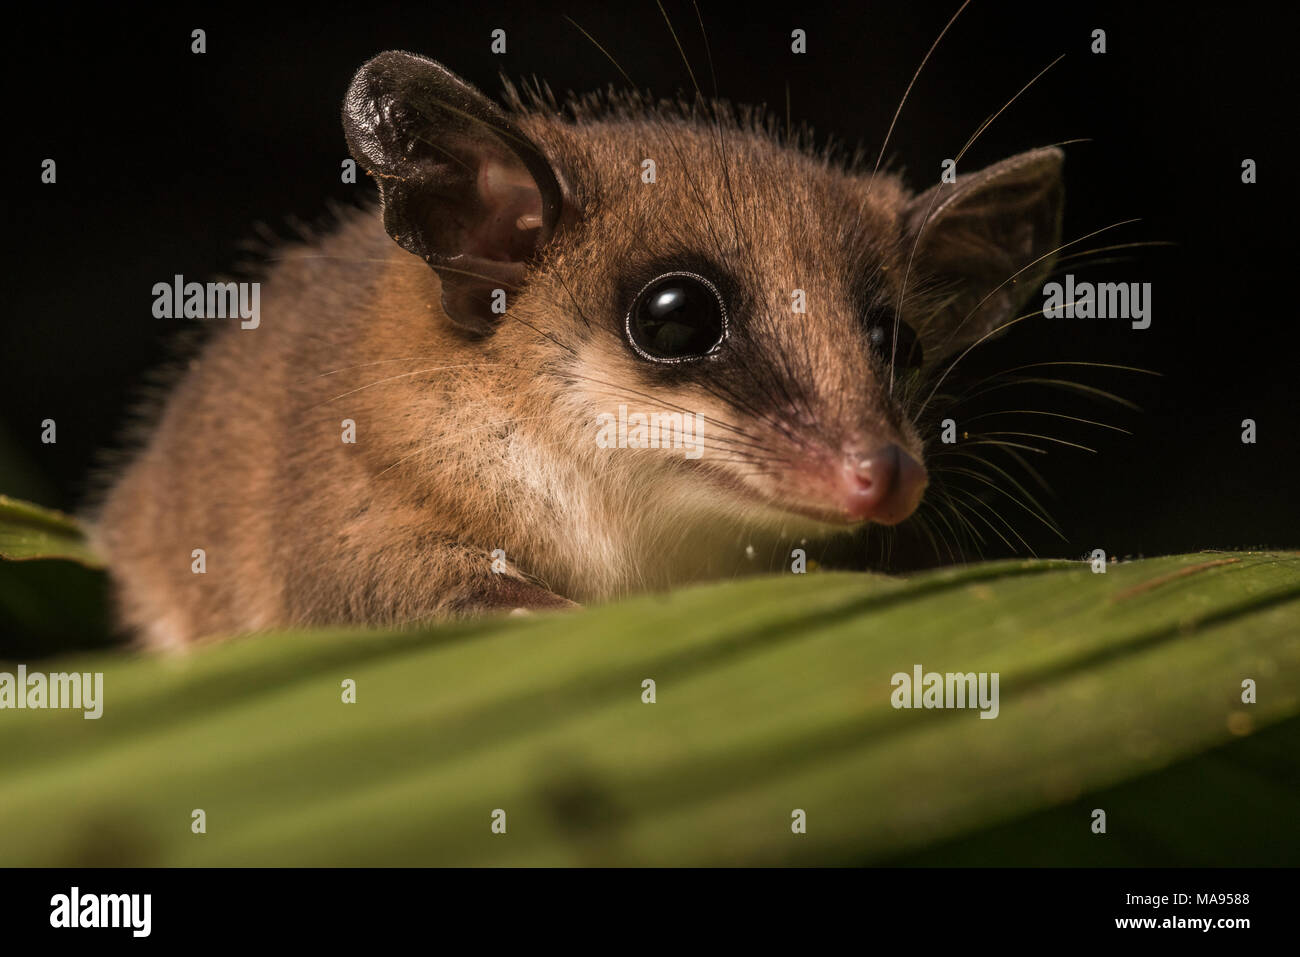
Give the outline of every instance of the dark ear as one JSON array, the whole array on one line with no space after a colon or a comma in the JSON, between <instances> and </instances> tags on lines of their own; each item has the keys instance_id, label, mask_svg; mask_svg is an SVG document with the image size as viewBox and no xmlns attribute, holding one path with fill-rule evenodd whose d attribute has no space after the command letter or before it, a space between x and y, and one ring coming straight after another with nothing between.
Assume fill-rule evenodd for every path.
<instances>
[{"instance_id":1,"label":"dark ear","mask_svg":"<svg viewBox=\"0 0 1300 957\"><path fill-rule=\"evenodd\" d=\"M957 176L957 183L939 184L910 201L906 222L908 240L917 243L914 269L950 298L925 331L926 348L942 355L970 345L1012 319L1050 273L1059 241L1063 196L1061 173L1063 153L1055 147L1025 152L972 174Z\"/></svg>"},{"instance_id":2,"label":"dark ear","mask_svg":"<svg viewBox=\"0 0 1300 957\"><path fill-rule=\"evenodd\" d=\"M343 125L351 154L378 181L385 229L399 245L427 261L441 275L443 310L457 323L477 332L488 332L499 317L491 311L492 289L501 288L512 294L523 278L524 264L553 234L562 208L562 191L546 157L488 98L436 62L408 53L393 51L380 54L363 65L352 80L343 107Z\"/></svg>"}]
</instances>

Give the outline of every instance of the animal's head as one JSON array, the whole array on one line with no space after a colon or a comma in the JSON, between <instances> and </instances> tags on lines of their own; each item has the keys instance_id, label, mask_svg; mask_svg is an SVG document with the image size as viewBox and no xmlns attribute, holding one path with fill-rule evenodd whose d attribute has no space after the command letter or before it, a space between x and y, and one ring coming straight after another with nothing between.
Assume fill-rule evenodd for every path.
<instances>
[{"instance_id":1,"label":"animal's head","mask_svg":"<svg viewBox=\"0 0 1300 957\"><path fill-rule=\"evenodd\" d=\"M761 123L703 107L673 111L627 100L566 115L541 100L506 112L436 62L391 51L363 65L349 89L343 118L351 151L379 183L386 229L396 242L429 263L441 278L443 312L460 331L494 351L544 356L543 372L565 383L563 404L594 446L599 415L662 413L696 416L702 456L641 451L638 458L671 488L676 477L698 488L701 474L729 511L764 522L802 516L822 525L901 522L914 512L927 484L923 437L915 424L925 382L947 359L1000 330L1050 269L1059 237L1062 196L1060 150L1034 150L914 195L895 176L847 169L782 140Z\"/></svg>"}]
</instances>

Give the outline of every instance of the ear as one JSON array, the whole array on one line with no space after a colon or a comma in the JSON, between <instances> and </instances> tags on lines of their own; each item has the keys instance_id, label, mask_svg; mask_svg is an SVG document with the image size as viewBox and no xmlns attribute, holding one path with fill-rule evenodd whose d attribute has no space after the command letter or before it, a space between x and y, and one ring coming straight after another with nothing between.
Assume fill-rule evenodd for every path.
<instances>
[{"instance_id":1,"label":"ear","mask_svg":"<svg viewBox=\"0 0 1300 957\"><path fill-rule=\"evenodd\" d=\"M1059 242L1063 200L1062 167L1064 155L1058 148L1045 148L1023 153L971 174L957 177L957 183L939 184L909 202L905 221L909 240L916 243L915 269L950 297L928 328L927 347L942 355L970 345L1015 317L1018 310L1041 285L1053 267Z\"/></svg>"},{"instance_id":2,"label":"ear","mask_svg":"<svg viewBox=\"0 0 1300 957\"><path fill-rule=\"evenodd\" d=\"M545 155L484 95L434 61L405 52L391 51L380 54L363 65L352 80L343 107L343 126L353 158L374 176L380 188L385 229L400 246L426 260L441 275L443 311L455 322L477 333L489 332L498 316L491 311L492 289L515 290L524 276L524 264L554 233L562 207L562 191Z\"/></svg>"}]
</instances>

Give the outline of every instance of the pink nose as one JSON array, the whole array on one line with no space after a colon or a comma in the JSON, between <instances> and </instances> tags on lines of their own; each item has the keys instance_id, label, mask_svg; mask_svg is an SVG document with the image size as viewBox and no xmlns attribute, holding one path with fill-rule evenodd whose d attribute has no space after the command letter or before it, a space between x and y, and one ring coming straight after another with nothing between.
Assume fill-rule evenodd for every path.
<instances>
[{"instance_id":1,"label":"pink nose","mask_svg":"<svg viewBox=\"0 0 1300 957\"><path fill-rule=\"evenodd\" d=\"M848 517L856 521L869 520L880 524L894 525L908 518L918 506L928 482L928 476L923 466L896 445L888 444L867 452L854 449L847 452L843 470L844 503Z\"/></svg>"}]
</instances>

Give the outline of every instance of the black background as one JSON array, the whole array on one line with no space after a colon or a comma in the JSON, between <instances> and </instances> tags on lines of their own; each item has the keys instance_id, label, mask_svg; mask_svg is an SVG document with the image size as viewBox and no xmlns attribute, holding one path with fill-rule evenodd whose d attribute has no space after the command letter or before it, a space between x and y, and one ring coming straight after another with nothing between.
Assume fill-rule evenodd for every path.
<instances>
[{"instance_id":1,"label":"black background","mask_svg":"<svg viewBox=\"0 0 1300 957\"><path fill-rule=\"evenodd\" d=\"M197 933L214 945L245 949L251 939L301 948L376 947L406 943L414 933L479 935L509 946L536 946L540 932L596 949L630 928L648 927L661 939L692 939L706 947L735 945L798 951L807 949L812 934L915 947L941 907L944 935L967 933L1030 946L1069 935L1070 941L1165 938L1183 945L1195 937L1236 944L1276 940L1288 929L1291 871L1282 869L1200 868L984 868L893 868L887 880L855 868L727 869L724 880L754 918L719 921L718 869L457 869L453 874L395 868L184 868L0 869L0 917L5 920L6 940L18 943L132 947L189 943ZM125 929L50 928L51 898L76 886L80 893L151 893L151 937L136 939ZM1249 928L1175 929L1116 928L1116 918L1248 919ZM1243 894L1248 904L1155 907L1128 902L1131 897L1181 894ZM556 932L556 911L580 900L584 918ZM803 896L816 901L815 926L789 904ZM502 900L508 896L509 920L503 920Z\"/></svg>"},{"instance_id":2,"label":"black background","mask_svg":"<svg viewBox=\"0 0 1300 957\"><path fill-rule=\"evenodd\" d=\"M1111 422L1132 435L1057 420L1054 434L1097 449L1096 456L1061 445L1036 462L1054 491L1050 507L1069 538L1061 543L1011 505L1006 514L1040 553L1074 557L1093 547L1134 555L1217 547L1300 545L1300 516L1295 508L1294 348L1291 171L1280 137L1295 121L1293 33L1259 6L1108 3L997 3L975 0L940 44L904 107L886 155L922 188L982 122L1061 52L1067 56L992 125L962 162L966 171L1037 145L1088 137L1068 147L1066 239L1133 217L1142 219L1085 245L1153 240L1175 244L1130 250L1131 260L1098 266L1094 278L1153 283L1152 328L1133 332L1125 321L1031 321L969 363L968 380L1029 361L1082 360L1138 366L1163 375L1074 369L1077 380L1121 394L1142 407L1139 413L1046 390L1002 390L992 407L1050 409ZM152 285L177 273L202 281L233 271L257 223L289 237L293 220L318 221L331 201L353 204L374 187L341 184L340 99L356 66L378 51L399 47L432 56L488 92L498 91L496 74L539 75L559 91L583 91L622 81L606 57L563 17L567 13L605 46L638 85L665 96L691 87L680 55L656 4L478 2L393 5L366 3L292 10L183 5L155 13L69 11L52 3L26 8L27 21L6 36L7 306L0 332L0 491L69 509L82 503L96 456L115 443L147 372L167 357L177 324L151 317ZM959 3L799 4L762 9L704 2L702 8L722 96L784 111L841 141L862 141L873 158L912 72ZM664 4L706 92L709 67L691 4ZM796 26L808 31L808 54L791 55L788 34ZM40 163L47 156L58 161L58 185L40 184ZM489 32L507 30L508 55L491 55ZM1242 445L1240 421L1258 421L1258 445ZM57 445L40 443L40 421L58 421ZM1090 53L1091 30L1107 30L1108 53ZM1258 184L1241 184L1241 160L1258 162ZM207 31L207 54L190 53L190 31Z\"/></svg>"}]
</instances>

